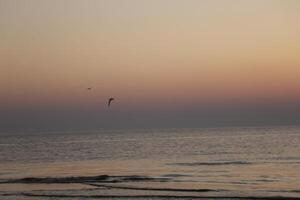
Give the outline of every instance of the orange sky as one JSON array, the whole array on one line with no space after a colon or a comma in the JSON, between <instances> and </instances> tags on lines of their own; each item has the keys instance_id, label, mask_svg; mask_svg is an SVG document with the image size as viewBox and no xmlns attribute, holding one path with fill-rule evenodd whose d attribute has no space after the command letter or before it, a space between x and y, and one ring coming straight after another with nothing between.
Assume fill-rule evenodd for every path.
<instances>
[{"instance_id":1,"label":"orange sky","mask_svg":"<svg viewBox=\"0 0 300 200\"><path fill-rule=\"evenodd\" d=\"M296 0L250 0L246 1L232 0L225 1L217 0L164 0L129 0L125 1L117 0L64 0L32 1L0 0L0 107L22 107L38 105L50 106L77 105L105 105L106 97L113 96L122 100L122 106L136 105L145 106L183 105L187 103L194 105L210 103L220 104L227 103L287 102L300 100L300 2ZM84 89L92 86L93 90L90 94Z\"/></svg>"}]
</instances>

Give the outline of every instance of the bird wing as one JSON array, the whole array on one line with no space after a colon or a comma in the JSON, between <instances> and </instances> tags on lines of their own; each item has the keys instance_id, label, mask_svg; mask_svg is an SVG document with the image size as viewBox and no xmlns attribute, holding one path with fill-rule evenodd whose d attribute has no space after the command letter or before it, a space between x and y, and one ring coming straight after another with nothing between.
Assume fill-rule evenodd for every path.
<instances>
[{"instance_id":1,"label":"bird wing","mask_svg":"<svg viewBox=\"0 0 300 200\"><path fill-rule=\"evenodd\" d=\"M110 106L111 102L115 99L114 98L110 98L108 102L108 106Z\"/></svg>"}]
</instances>

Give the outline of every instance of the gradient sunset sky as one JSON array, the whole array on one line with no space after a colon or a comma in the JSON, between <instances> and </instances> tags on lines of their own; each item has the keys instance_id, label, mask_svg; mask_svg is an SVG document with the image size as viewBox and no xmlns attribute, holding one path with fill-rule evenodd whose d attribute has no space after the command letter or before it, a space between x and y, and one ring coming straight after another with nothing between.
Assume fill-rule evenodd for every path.
<instances>
[{"instance_id":1,"label":"gradient sunset sky","mask_svg":"<svg viewBox=\"0 0 300 200\"><path fill-rule=\"evenodd\" d=\"M0 130L36 130L85 129L134 127L198 127L268 125L299 125L300 118L300 1L294 0L127 0L0 0ZM106 100L112 96L117 99L109 110L106 106ZM87 91L86 87L92 87L92 91Z\"/></svg>"}]
</instances>

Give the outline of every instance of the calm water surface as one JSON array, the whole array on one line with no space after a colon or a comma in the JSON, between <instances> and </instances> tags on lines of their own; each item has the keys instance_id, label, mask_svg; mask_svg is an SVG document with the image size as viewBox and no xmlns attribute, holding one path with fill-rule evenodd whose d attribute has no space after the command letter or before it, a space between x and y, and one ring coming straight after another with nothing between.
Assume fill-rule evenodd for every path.
<instances>
[{"instance_id":1,"label":"calm water surface","mask_svg":"<svg viewBox=\"0 0 300 200\"><path fill-rule=\"evenodd\" d=\"M36 133L31 135L21 135L0 136L0 199L8 200L13 199L71 199L101 199L130 199L134 198L145 199L192 199L196 197L212 197L216 198L235 197L300 197L300 127L271 127L269 128L235 128L213 129L181 129L105 131L105 130L89 132ZM29 177L33 179L23 179Z\"/></svg>"}]
</instances>

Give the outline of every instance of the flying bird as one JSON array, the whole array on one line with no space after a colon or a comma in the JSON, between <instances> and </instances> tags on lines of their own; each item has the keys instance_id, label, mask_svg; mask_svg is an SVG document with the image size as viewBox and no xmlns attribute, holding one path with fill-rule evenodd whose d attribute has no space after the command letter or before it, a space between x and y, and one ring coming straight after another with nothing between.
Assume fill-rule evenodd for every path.
<instances>
[{"instance_id":1,"label":"flying bird","mask_svg":"<svg viewBox=\"0 0 300 200\"><path fill-rule=\"evenodd\" d=\"M93 88L89 87L88 86L87 90L91 90Z\"/></svg>"},{"instance_id":2,"label":"flying bird","mask_svg":"<svg viewBox=\"0 0 300 200\"><path fill-rule=\"evenodd\" d=\"M109 107L112 101L116 99L113 98L109 98L108 103L108 107Z\"/></svg>"}]
</instances>

